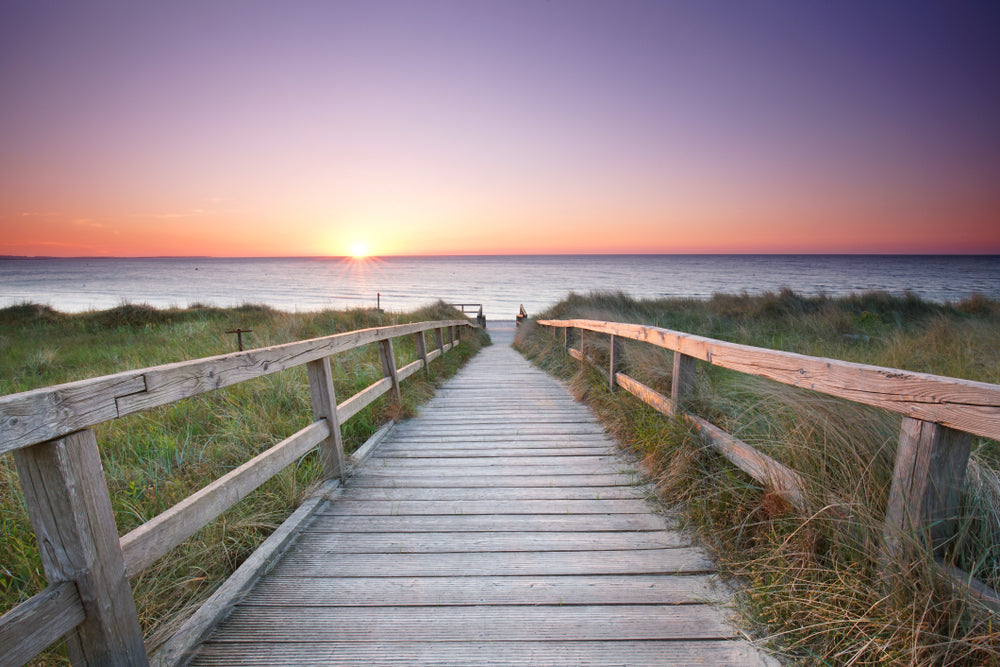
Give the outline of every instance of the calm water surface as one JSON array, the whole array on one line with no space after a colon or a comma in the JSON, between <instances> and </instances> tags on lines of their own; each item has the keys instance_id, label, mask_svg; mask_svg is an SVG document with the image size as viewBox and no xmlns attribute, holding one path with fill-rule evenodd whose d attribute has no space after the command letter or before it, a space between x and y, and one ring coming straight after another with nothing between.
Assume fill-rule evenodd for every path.
<instances>
[{"instance_id":1,"label":"calm water surface","mask_svg":"<svg viewBox=\"0 0 1000 667\"><path fill-rule=\"evenodd\" d=\"M114 307L125 301L163 307L200 303L221 306L261 303L288 311L375 306L378 293L383 309L407 310L436 301L482 303L489 319L512 319L522 302L529 313L537 313L572 292L621 291L637 297L708 297L715 293L778 291L784 285L808 296L823 293L833 296L878 289L898 294L908 291L935 301L956 301L978 292L1000 300L1000 256L638 255L397 257L380 259L298 258L0 259L0 307L31 300L68 312Z\"/></svg>"}]
</instances>

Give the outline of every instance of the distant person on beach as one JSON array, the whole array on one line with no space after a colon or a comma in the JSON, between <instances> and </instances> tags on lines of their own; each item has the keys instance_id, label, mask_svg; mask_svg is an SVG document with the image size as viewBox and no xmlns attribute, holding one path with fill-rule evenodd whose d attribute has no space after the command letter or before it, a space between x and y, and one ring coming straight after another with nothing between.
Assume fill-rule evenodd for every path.
<instances>
[{"instance_id":1,"label":"distant person on beach","mask_svg":"<svg viewBox=\"0 0 1000 667\"><path fill-rule=\"evenodd\" d=\"M519 327L523 319L527 318L527 314L524 308L523 303L520 307L519 313L516 318L516 325Z\"/></svg>"}]
</instances>

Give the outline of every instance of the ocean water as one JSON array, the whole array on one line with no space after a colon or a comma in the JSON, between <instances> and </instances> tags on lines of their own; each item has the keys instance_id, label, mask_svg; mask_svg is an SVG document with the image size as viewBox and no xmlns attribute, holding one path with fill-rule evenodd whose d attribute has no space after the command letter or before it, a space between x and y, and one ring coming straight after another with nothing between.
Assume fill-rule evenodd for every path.
<instances>
[{"instance_id":1,"label":"ocean water","mask_svg":"<svg viewBox=\"0 0 1000 667\"><path fill-rule=\"evenodd\" d=\"M933 301L957 301L977 292L1000 300L1000 256L752 255L562 255L546 256L391 257L378 259L304 258L0 259L0 307L27 301L45 304L66 312L111 308L124 302L143 303L158 307L187 306L196 303L227 306L258 302L289 311L376 306L401 312L442 299L451 303L482 303L488 320L512 320L522 303L530 315L541 311L573 292L620 291L638 297L709 297L714 293L759 293L789 287L805 295L825 294L835 296L871 290L900 294L908 291Z\"/></svg>"}]
</instances>

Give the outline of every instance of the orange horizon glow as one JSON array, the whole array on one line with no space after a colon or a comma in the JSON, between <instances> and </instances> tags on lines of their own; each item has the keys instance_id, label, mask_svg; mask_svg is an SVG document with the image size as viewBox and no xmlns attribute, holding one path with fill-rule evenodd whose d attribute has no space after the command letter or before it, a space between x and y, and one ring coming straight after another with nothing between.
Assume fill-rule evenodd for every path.
<instances>
[{"instance_id":1,"label":"orange horizon glow","mask_svg":"<svg viewBox=\"0 0 1000 667\"><path fill-rule=\"evenodd\" d=\"M864 2L776 5L720 0L723 9L703 3L390 3L296 3L297 9L221 1L197 5L70 5L55 13L36 3L19 3L0 23L0 63L4 63L5 101L0 110L0 255L63 257L343 257L554 254L1000 254L1000 90L998 86L1000 13L989 6L901 4L873 10Z\"/></svg>"}]
</instances>

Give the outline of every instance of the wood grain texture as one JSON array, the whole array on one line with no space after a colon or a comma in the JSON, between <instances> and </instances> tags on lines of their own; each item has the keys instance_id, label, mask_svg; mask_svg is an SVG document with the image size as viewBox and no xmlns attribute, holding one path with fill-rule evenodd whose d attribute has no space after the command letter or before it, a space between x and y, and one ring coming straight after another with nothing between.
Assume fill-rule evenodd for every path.
<instances>
[{"instance_id":1,"label":"wood grain texture","mask_svg":"<svg viewBox=\"0 0 1000 667\"><path fill-rule=\"evenodd\" d=\"M306 606L410 606L443 605L466 606L498 605L694 604L725 600L723 593L713 585L709 576L637 575L594 576L585 575L480 577L458 576L416 578L408 577L363 577L316 579L274 576L261 581L245 599L248 605L281 607L289 597Z\"/></svg>"},{"instance_id":2,"label":"wood grain texture","mask_svg":"<svg viewBox=\"0 0 1000 667\"><path fill-rule=\"evenodd\" d=\"M193 665L253 666L294 665L393 666L414 667L423 666L446 667L557 667L578 666L595 667L621 667L625 665L642 665L646 667L753 667L775 666L779 664L747 643L724 640L676 640L606 641L584 640L569 642L534 641L500 641L428 642L413 641L371 642L341 641L334 637L306 644L245 642L206 646Z\"/></svg>"},{"instance_id":3,"label":"wood grain texture","mask_svg":"<svg viewBox=\"0 0 1000 667\"><path fill-rule=\"evenodd\" d=\"M71 582L63 582L48 587L43 591L15 607L0 618L0 666L12 667L26 663L86 619L86 615L75 584Z\"/></svg>"},{"instance_id":4,"label":"wood grain texture","mask_svg":"<svg viewBox=\"0 0 1000 667\"><path fill-rule=\"evenodd\" d=\"M378 341L379 356L384 376L391 381L390 396L390 400L398 405L401 401L400 380L398 376L393 344L391 339L386 339Z\"/></svg>"},{"instance_id":5,"label":"wood grain texture","mask_svg":"<svg viewBox=\"0 0 1000 667\"><path fill-rule=\"evenodd\" d=\"M346 469L339 411L337 404L329 356L306 363L312 408L315 419L323 421L327 427L327 435L318 443L320 459L324 475L328 479L337 478L344 480L346 473Z\"/></svg>"},{"instance_id":6,"label":"wood grain texture","mask_svg":"<svg viewBox=\"0 0 1000 667\"><path fill-rule=\"evenodd\" d=\"M87 617L66 636L67 651L73 664L144 665L147 661L141 632L120 546L96 441L92 431L84 430L56 440L15 451L15 459L29 515L39 546L41 560L50 583L74 582Z\"/></svg>"},{"instance_id":7,"label":"wood grain texture","mask_svg":"<svg viewBox=\"0 0 1000 667\"><path fill-rule=\"evenodd\" d=\"M972 440L970 435L936 424L905 418L902 422L893 478L886 513L885 539L889 552L896 552L903 541L926 540L935 551L940 551L953 534L955 525L961 512L960 501Z\"/></svg>"},{"instance_id":8,"label":"wood grain texture","mask_svg":"<svg viewBox=\"0 0 1000 667\"><path fill-rule=\"evenodd\" d=\"M645 342L729 369L900 413L913 418L942 424L955 429L1000 440L1000 385L979 382L773 350L727 342L651 326L586 320L542 320L537 324L554 327L576 327L588 331L610 334Z\"/></svg>"},{"instance_id":9,"label":"wood grain texture","mask_svg":"<svg viewBox=\"0 0 1000 667\"><path fill-rule=\"evenodd\" d=\"M717 606L727 595L710 584L715 565L646 500L634 463L612 447L611 440L586 409L571 400L563 387L532 367L506 345L486 348L439 391L414 420L395 426L366 464L317 508L294 545L192 656L190 664L463 664L624 664L641 655L643 664L770 664L727 624Z\"/></svg>"}]
</instances>

